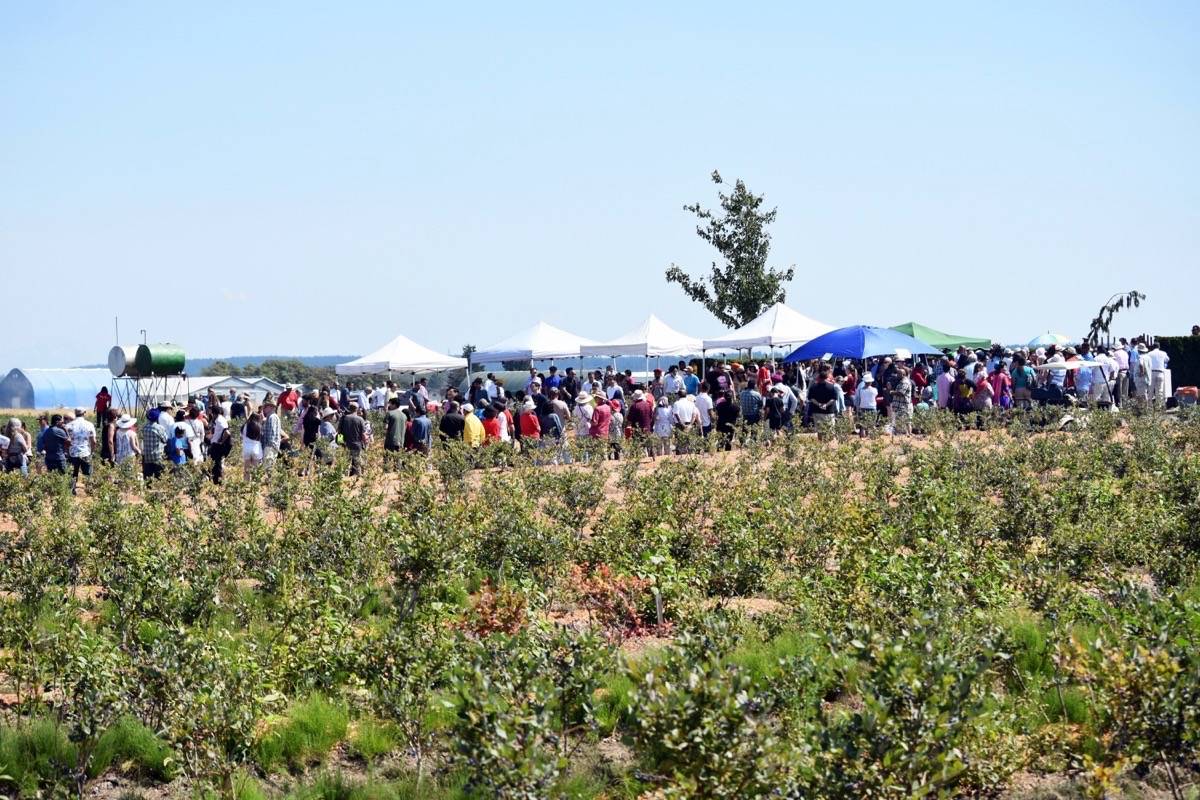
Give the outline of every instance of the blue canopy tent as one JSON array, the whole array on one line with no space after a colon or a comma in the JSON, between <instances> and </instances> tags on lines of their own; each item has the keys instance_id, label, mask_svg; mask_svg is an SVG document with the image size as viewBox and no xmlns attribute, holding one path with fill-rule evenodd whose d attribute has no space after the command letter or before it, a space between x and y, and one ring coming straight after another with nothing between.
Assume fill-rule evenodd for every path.
<instances>
[{"instance_id":1,"label":"blue canopy tent","mask_svg":"<svg viewBox=\"0 0 1200 800\"><path fill-rule=\"evenodd\" d=\"M892 355L910 356L924 354L942 354L939 350L917 339L889 328L858 325L836 329L812 339L783 358L785 363L832 357L863 359L875 356Z\"/></svg>"}]
</instances>

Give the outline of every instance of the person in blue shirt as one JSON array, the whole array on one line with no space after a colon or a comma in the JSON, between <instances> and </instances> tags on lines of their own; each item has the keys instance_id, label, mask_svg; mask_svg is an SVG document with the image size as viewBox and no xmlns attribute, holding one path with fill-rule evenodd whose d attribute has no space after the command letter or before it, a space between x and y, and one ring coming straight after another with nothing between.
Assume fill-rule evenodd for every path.
<instances>
[{"instance_id":1,"label":"person in blue shirt","mask_svg":"<svg viewBox=\"0 0 1200 800\"><path fill-rule=\"evenodd\" d=\"M67 472L67 459L70 443L70 437L63 425L63 415L55 414L50 417L50 424L39 437L39 447L44 453L47 471Z\"/></svg>"},{"instance_id":2,"label":"person in blue shirt","mask_svg":"<svg viewBox=\"0 0 1200 800\"><path fill-rule=\"evenodd\" d=\"M686 366L683 380L686 391L688 395L693 396L697 395L699 390L700 380L691 366Z\"/></svg>"},{"instance_id":3,"label":"person in blue shirt","mask_svg":"<svg viewBox=\"0 0 1200 800\"><path fill-rule=\"evenodd\" d=\"M555 388L556 389L560 388L563 382L563 377L559 375L557 366L552 365L549 369L549 375L545 380L543 389Z\"/></svg>"},{"instance_id":4,"label":"person in blue shirt","mask_svg":"<svg viewBox=\"0 0 1200 800\"><path fill-rule=\"evenodd\" d=\"M172 464L177 467L186 464L190 447L185 427L181 425L176 425L173 429L172 435L167 444L167 455Z\"/></svg>"},{"instance_id":5,"label":"person in blue shirt","mask_svg":"<svg viewBox=\"0 0 1200 800\"><path fill-rule=\"evenodd\" d=\"M412 420L410 431L414 449L425 454L429 454L432 440L432 421L428 418L425 406L417 406L413 408L415 415Z\"/></svg>"}]
</instances>

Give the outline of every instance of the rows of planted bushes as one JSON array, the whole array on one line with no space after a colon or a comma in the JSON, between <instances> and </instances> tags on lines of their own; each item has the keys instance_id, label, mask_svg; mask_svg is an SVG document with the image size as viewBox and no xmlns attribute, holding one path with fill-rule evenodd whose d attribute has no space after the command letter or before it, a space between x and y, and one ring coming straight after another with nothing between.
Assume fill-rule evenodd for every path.
<instances>
[{"instance_id":1,"label":"rows of planted bushes","mask_svg":"<svg viewBox=\"0 0 1200 800\"><path fill-rule=\"evenodd\" d=\"M130 474L100 470L79 501L58 476L0 477L0 795L83 795L101 778L180 796L351 798L452 797L903 797L992 795L1011 789L1014 776L1054 776L1097 796L1134 784L1183 797L1196 786L1200 737L1200 419L1099 415L1072 433L1032 433L1015 425L962 433L951 419L915 439L789 437L726 454L545 468L515 456L505 469L471 469L470 454L451 446L385 470L372 458L362 479L301 465L216 488L186 473L145 488Z\"/></svg>"}]
</instances>

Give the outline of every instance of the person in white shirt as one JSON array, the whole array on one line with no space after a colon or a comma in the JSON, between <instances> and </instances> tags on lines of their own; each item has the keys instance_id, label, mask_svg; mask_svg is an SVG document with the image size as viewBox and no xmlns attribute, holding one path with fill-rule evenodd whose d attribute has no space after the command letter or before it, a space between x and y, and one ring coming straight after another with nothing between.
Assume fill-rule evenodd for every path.
<instances>
[{"instance_id":1,"label":"person in white shirt","mask_svg":"<svg viewBox=\"0 0 1200 800\"><path fill-rule=\"evenodd\" d=\"M86 409L76 408L74 420L64 427L70 439L68 455L68 460L72 467L72 494L76 494L78 479L80 473L90 478L91 472L91 460L92 450L96 444L96 433L94 425L86 419Z\"/></svg>"},{"instance_id":2,"label":"person in white shirt","mask_svg":"<svg viewBox=\"0 0 1200 800\"><path fill-rule=\"evenodd\" d=\"M1148 350L1144 344L1138 343L1130 357L1130 378L1134 388L1133 395L1143 402L1148 402L1150 398L1152 374L1148 354Z\"/></svg>"},{"instance_id":3,"label":"person in white shirt","mask_svg":"<svg viewBox=\"0 0 1200 800\"><path fill-rule=\"evenodd\" d=\"M224 458L231 452L232 444L229 433L228 418L222 411L220 403L213 411L214 416L211 422L209 438L208 456L212 462L212 469L211 476L214 484L220 485L223 475L223 466Z\"/></svg>"},{"instance_id":4,"label":"person in white shirt","mask_svg":"<svg viewBox=\"0 0 1200 800\"><path fill-rule=\"evenodd\" d=\"M784 405L782 425L784 429L791 431L793 423L794 416L799 407L799 400L792 388L781 380L777 382L772 386L772 390L778 390L783 396L785 407Z\"/></svg>"},{"instance_id":5,"label":"person in white shirt","mask_svg":"<svg viewBox=\"0 0 1200 800\"><path fill-rule=\"evenodd\" d=\"M588 438L589 434L593 409L591 404L592 396L585 392L581 392L575 399L575 407L572 414L575 419L575 430L577 438L582 439Z\"/></svg>"},{"instance_id":6,"label":"person in white shirt","mask_svg":"<svg viewBox=\"0 0 1200 800\"><path fill-rule=\"evenodd\" d=\"M183 424L188 441L190 457L193 462L198 463L203 461L204 423L199 417L199 411L194 407L186 413L182 422L176 424Z\"/></svg>"},{"instance_id":7,"label":"person in white shirt","mask_svg":"<svg viewBox=\"0 0 1200 800\"><path fill-rule=\"evenodd\" d=\"M874 379L870 372L866 372L856 390L854 398L854 411L861 416L868 415L874 416L877 411L878 390L874 387Z\"/></svg>"},{"instance_id":8,"label":"person in white shirt","mask_svg":"<svg viewBox=\"0 0 1200 800\"><path fill-rule=\"evenodd\" d=\"M388 392L385 385L381 385L371 393L371 408L374 410L381 410L385 408L388 400Z\"/></svg>"},{"instance_id":9,"label":"person in white shirt","mask_svg":"<svg viewBox=\"0 0 1200 800\"><path fill-rule=\"evenodd\" d=\"M1147 361L1150 380L1150 393L1152 400L1156 403L1166 404L1166 371L1169 365L1169 358L1166 353L1162 351L1156 342L1146 354L1145 359Z\"/></svg>"},{"instance_id":10,"label":"person in white shirt","mask_svg":"<svg viewBox=\"0 0 1200 800\"><path fill-rule=\"evenodd\" d=\"M488 373L484 383L484 388L488 395L489 399L493 401L497 399L497 387L495 381L495 377L493 373Z\"/></svg>"},{"instance_id":11,"label":"person in white shirt","mask_svg":"<svg viewBox=\"0 0 1200 800\"><path fill-rule=\"evenodd\" d=\"M666 394L670 397L676 397L681 389L685 389L683 378L680 374L676 365L669 366L668 374L664 378L664 389Z\"/></svg>"},{"instance_id":12,"label":"person in white shirt","mask_svg":"<svg viewBox=\"0 0 1200 800\"><path fill-rule=\"evenodd\" d=\"M671 407L672 415L676 432L676 454L688 453L688 444L686 438L686 434L694 431L698 422L698 410L694 401L687 393L686 387L682 386L682 380L681 385L676 394L677 398Z\"/></svg>"},{"instance_id":13,"label":"person in white shirt","mask_svg":"<svg viewBox=\"0 0 1200 800\"><path fill-rule=\"evenodd\" d=\"M1066 369L1051 369L1049 382L1061 388L1065 386L1066 373ZM1065 358L1061 352L1056 351L1053 355L1046 359L1046 363L1065 363Z\"/></svg>"},{"instance_id":14,"label":"person in white shirt","mask_svg":"<svg viewBox=\"0 0 1200 800\"><path fill-rule=\"evenodd\" d=\"M711 416L714 405L710 394L707 382L701 382L698 393L694 399L702 435L707 436L711 433L712 427L712 418Z\"/></svg>"}]
</instances>

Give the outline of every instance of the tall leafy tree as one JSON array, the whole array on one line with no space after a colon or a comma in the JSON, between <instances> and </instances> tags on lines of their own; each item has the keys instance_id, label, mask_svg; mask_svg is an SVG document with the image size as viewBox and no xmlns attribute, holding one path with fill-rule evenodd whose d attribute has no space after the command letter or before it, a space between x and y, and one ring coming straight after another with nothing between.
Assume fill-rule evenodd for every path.
<instances>
[{"instance_id":1,"label":"tall leafy tree","mask_svg":"<svg viewBox=\"0 0 1200 800\"><path fill-rule=\"evenodd\" d=\"M708 278L695 279L674 263L665 271L668 282L679 284L688 297L704 306L726 326L739 327L752 320L770 306L785 299L784 284L793 278L795 267L777 271L767 265L770 243L767 226L775 220L778 209L762 210L763 196L751 193L739 178L730 194L719 190L720 211L702 208L699 203L683 206L700 220L696 234L716 248L722 260L713 262ZM715 184L725 185L717 170L710 175Z\"/></svg>"}]
</instances>

